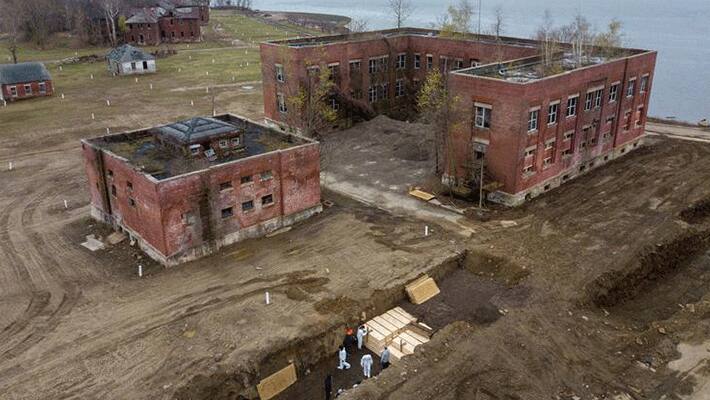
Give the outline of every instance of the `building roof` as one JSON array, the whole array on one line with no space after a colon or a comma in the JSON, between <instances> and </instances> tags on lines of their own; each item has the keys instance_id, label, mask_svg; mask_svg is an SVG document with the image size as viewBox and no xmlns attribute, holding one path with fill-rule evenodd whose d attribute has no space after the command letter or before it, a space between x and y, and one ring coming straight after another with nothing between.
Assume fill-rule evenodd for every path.
<instances>
[{"instance_id":1,"label":"building roof","mask_svg":"<svg viewBox=\"0 0 710 400\"><path fill-rule=\"evenodd\" d=\"M46 81L51 80L51 76L43 63L35 62L24 62L26 63L10 64L4 64L0 65L0 84L10 84L39 81Z\"/></svg>"},{"instance_id":2,"label":"building roof","mask_svg":"<svg viewBox=\"0 0 710 400\"><path fill-rule=\"evenodd\" d=\"M197 117L191 119L174 123L156 128L159 133L165 135L172 137L182 143L189 144L195 143L213 136L236 131L238 129L235 125L214 118L204 117Z\"/></svg>"},{"instance_id":3,"label":"building roof","mask_svg":"<svg viewBox=\"0 0 710 400\"><path fill-rule=\"evenodd\" d=\"M124 45L117 47L113 49L107 54L106 59L118 62L127 62L138 61L153 60L156 58L154 56L140 49L130 45L124 43Z\"/></svg>"},{"instance_id":4,"label":"building roof","mask_svg":"<svg viewBox=\"0 0 710 400\"><path fill-rule=\"evenodd\" d=\"M165 8L158 7L156 8L143 8L134 10L131 14L133 14L126 21L127 24L140 23L157 23L159 17L163 16L166 12Z\"/></svg>"}]
</instances>

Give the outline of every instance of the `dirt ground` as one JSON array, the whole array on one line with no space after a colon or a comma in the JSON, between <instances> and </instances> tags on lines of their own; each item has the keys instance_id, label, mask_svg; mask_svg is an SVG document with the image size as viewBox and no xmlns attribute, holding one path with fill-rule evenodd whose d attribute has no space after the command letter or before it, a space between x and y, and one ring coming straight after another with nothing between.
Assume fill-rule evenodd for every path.
<instances>
[{"instance_id":1,"label":"dirt ground","mask_svg":"<svg viewBox=\"0 0 710 400\"><path fill-rule=\"evenodd\" d=\"M531 291L524 303L504 305L506 313L489 325L475 323L475 319L451 324L441 330L411 358L380 375L377 385L369 381L344 398L355 399L707 399L710 370L710 285L710 213L707 200L710 196L710 146L692 141L653 139L645 147L514 210L500 211L468 243L467 268L484 276L508 282ZM491 302L485 288L479 289L465 308L474 310ZM501 219L517 221L518 227L491 229ZM511 289L507 284L497 291L499 296ZM515 271L523 269L529 273L521 278Z\"/></svg>"}]
</instances>

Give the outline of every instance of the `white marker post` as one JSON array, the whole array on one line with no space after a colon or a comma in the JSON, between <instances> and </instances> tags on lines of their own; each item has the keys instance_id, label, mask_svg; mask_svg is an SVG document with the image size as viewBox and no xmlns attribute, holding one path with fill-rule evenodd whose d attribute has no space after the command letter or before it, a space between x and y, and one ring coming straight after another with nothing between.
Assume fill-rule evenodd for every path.
<instances>
[{"instance_id":1,"label":"white marker post","mask_svg":"<svg viewBox=\"0 0 710 400\"><path fill-rule=\"evenodd\" d=\"M138 83L138 77L135 77L135 83Z\"/></svg>"},{"instance_id":2,"label":"white marker post","mask_svg":"<svg viewBox=\"0 0 710 400\"><path fill-rule=\"evenodd\" d=\"M143 277L143 269L142 265L138 265L138 275L139 277Z\"/></svg>"},{"instance_id":3,"label":"white marker post","mask_svg":"<svg viewBox=\"0 0 710 400\"><path fill-rule=\"evenodd\" d=\"M61 99L65 99L65 97L64 93L61 93Z\"/></svg>"},{"instance_id":4,"label":"white marker post","mask_svg":"<svg viewBox=\"0 0 710 400\"><path fill-rule=\"evenodd\" d=\"M13 167L13 163L11 160L8 165L8 170L11 171L13 170L14 166Z\"/></svg>"},{"instance_id":5,"label":"white marker post","mask_svg":"<svg viewBox=\"0 0 710 400\"><path fill-rule=\"evenodd\" d=\"M59 71L62 71L63 69L61 65L59 67Z\"/></svg>"},{"instance_id":6,"label":"white marker post","mask_svg":"<svg viewBox=\"0 0 710 400\"><path fill-rule=\"evenodd\" d=\"M65 198L64 203L64 208L67 209L68 209L68 202Z\"/></svg>"},{"instance_id":7,"label":"white marker post","mask_svg":"<svg viewBox=\"0 0 710 400\"><path fill-rule=\"evenodd\" d=\"M428 225L426 226L425 227L425 232L424 236L426 237L429 236L429 229Z\"/></svg>"},{"instance_id":8,"label":"white marker post","mask_svg":"<svg viewBox=\"0 0 710 400\"><path fill-rule=\"evenodd\" d=\"M110 134L110 129L108 126L106 129L106 133L109 134Z\"/></svg>"},{"instance_id":9,"label":"white marker post","mask_svg":"<svg viewBox=\"0 0 710 400\"><path fill-rule=\"evenodd\" d=\"M91 113L91 119L94 120L95 120L95 114L93 113Z\"/></svg>"},{"instance_id":10,"label":"white marker post","mask_svg":"<svg viewBox=\"0 0 710 400\"><path fill-rule=\"evenodd\" d=\"M270 305L271 303L270 295L268 291L266 292L265 293L265 301L266 305Z\"/></svg>"},{"instance_id":11,"label":"white marker post","mask_svg":"<svg viewBox=\"0 0 710 400\"><path fill-rule=\"evenodd\" d=\"M151 91L152 89L153 91L153 85L151 82L149 86Z\"/></svg>"},{"instance_id":12,"label":"white marker post","mask_svg":"<svg viewBox=\"0 0 710 400\"><path fill-rule=\"evenodd\" d=\"M206 93L209 93L209 87L206 87Z\"/></svg>"},{"instance_id":13,"label":"white marker post","mask_svg":"<svg viewBox=\"0 0 710 400\"><path fill-rule=\"evenodd\" d=\"M106 101L106 105L109 106L111 105L110 101L108 98Z\"/></svg>"},{"instance_id":14,"label":"white marker post","mask_svg":"<svg viewBox=\"0 0 710 400\"><path fill-rule=\"evenodd\" d=\"M191 107L192 106L194 106L194 102L192 99L190 102Z\"/></svg>"},{"instance_id":15,"label":"white marker post","mask_svg":"<svg viewBox=\"0 0 710 400\"><path fill-rule=\"evenodd\" d=\"M94 78L93 74L90 74L90 79L93 80Z\"/></svg>"}]
</instances>

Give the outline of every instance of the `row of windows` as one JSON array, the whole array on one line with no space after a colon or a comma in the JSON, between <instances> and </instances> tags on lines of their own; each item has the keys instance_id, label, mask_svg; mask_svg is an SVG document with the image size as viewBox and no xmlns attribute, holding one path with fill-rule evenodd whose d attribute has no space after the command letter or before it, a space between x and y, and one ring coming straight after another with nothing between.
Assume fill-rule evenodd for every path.
<instances>
[{"instance_id":1,"label":"row of windows","mask_svg":"<svg viewBox=\"0 0 710 400\"><path fill-rule=\"evenodd\" d=\"M254 200L249 200L241 203L241 209L243 213L247 213L254 210ZM262 207L266 207L274 204L273 194L269 194L261 197L261 203ZM234 207L228 207L221 210L221 217L224 219L234 216Z\"/></svg>"},{"instance_id":2,"label":"row of windows","mask_svg":"<svg viewBox=\"0 0 710 400\"><path fill-rule=\"evenodd\" d=\"M600 109L602 105L604 93L604 87L588 91L585 97L584 110L589 112L593 109ZM558 121L560 100L548 104L547 117L547 125L555 125ZM528 117L528 131L531 132L537 131L539 127L539 118L540 108L536 107L529 110ZM567 98L566 118L576 117L578 109L579 95L572 95ZM608 99L609 104L617 101L620 83L610 85ZM627 88L627 97L633 97L635 92L635 84L636 78L631 78L628 83ZM647 90L648 82L648 75L644 75L641 80L640 88L640 92L643 93Z\"/></svg>"},{"instance_id":3,"label":"row of windows","mask_svg":"<svg viewBox=\"0 0 710 400\"><path fill-rule=\"evenodd\" d=\"M273 174L271 170L267 170L262 172L258 174L262 182L267 181L273 179ZM245 185L254 182L254 175L245 175L240 177L240 184ZM232 181L224 181L219 184L220 191L224 191L229 190L233 188Z\"/></svg>"},{"instance_id":4,"label":"row of windows","mask_svg":"<svg viewBox=\"0 0 710 400\"><path fill-rule=\"evenodd\" d=\"M46 88L46 82L39 82L38 84L39 94L43 95L47 93ZM25 84L23 85L25 96L31 95L33 94L32 85L30 84ZM18 97L18 90L17 86L9 86L10 97Z\"/></svg>"}]
</instances>

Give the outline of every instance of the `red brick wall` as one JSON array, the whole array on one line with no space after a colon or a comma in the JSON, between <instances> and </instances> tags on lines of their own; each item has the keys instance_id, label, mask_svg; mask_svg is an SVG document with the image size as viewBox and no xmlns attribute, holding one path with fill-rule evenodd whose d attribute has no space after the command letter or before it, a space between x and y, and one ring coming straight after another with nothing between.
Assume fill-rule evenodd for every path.
<instances>
[{"instance_id":1,"label":"red brick wall","mask_svg":"<svg viewBox=\"0 0 710 400\"><path fill-rule=\"evenodd\" d=\"M149 23L144 23L140 24L127 24L127 30L124 35L125 42L132 44L140 44L140 35L143 34L143 43L147 45L156 45L160 43L160 31L157 23L147 24Z\"/></svg>"},{"instance_id":2,"label":"red brick wall","mask_svg":"<svg viewBox=\"0 0 710 400\"><path fill-rule=\"evenodd\" d=\"M53 83L50 79L49 81L42 81L45 83L46 93L44 94L40 94L39 85L40 81L29 82L7 85L2 85L1 89L2 89L4 99L9 102L11 101L35 97L52 96L54 92ZM14 86L17 90L17 97L12 97L10 88ZM31 85L31 93L27 93L24 86L26 84Z\"/></svg>"},{"instance_id":3,"label":"red brick wall","mask_svg":"<svg viewBox=\"0 0 710 400\"><path fill-rule=\"evenodd\" d=\"M498 182L503 183L503 191L514 194L525 190L560 174L564 171L590 160L643 135L655 65L656 53L650 52L604 64L580 69L572 73L563 74L527 84L518 84L494 79L453 74L449 81L450 89L465 101L463 109L469 110L461 129L454 134L454 161L446 164L456 166L448 173L465 179L466 165L470 160L473 138L489 139L490 144L487 160L489 170ZM478 129L473 126L474 101L493 105L493 116L491 129ZM598 86L604 86L601 108L584 111L585 96L589 89ZM624 133L623 126L624 110L633 110L632 118L638 119L637 106L645 107L639 128L632 122L630 131ZM540 107L538 131L532 134L527 131L528 111L534 107ZM576 117L566 118L567 96L579 93ZM557 124L547 125L548 107L555 100L560 100ZM609 88L613 82L621 82L617 102L609 103ZM625 96L627 81L637 76L635 96L629 98ZM639 94L641 76L649 73L649 83L645 93ZM584 126L592 126L586 139L587 147L580 150ZM523 174L523 168L527 165L534 165L535 174ZM544 169L542 160L552 155L554 163ZM564 140L564 133L574 130L575 134L572 142ZM524 157L525 150L534 146L536 150L533 157ZM562 152L571 145L574 151L571 156L563 157ZM555 138L555 144L552 150L545 150L545 143ZM615 116L615 121L607 125L606 121L608 116ZM613 135L604 141L604 133ZM596 139L596 144L592 145L592 139Z\"/></svg>"},{"instance_id":4,"label":"red brick wall","mask_svg":"<svg viewBox=\"0 0 710 400\"><path fill-rule=\"evenodd\" d=\"M201 40L201 32L200 21L197 19L186 19L167 17L159 19L159 26L161 42L170 42L174 43L181 42L195 42Z\"/></svg>"}]
</instances>

